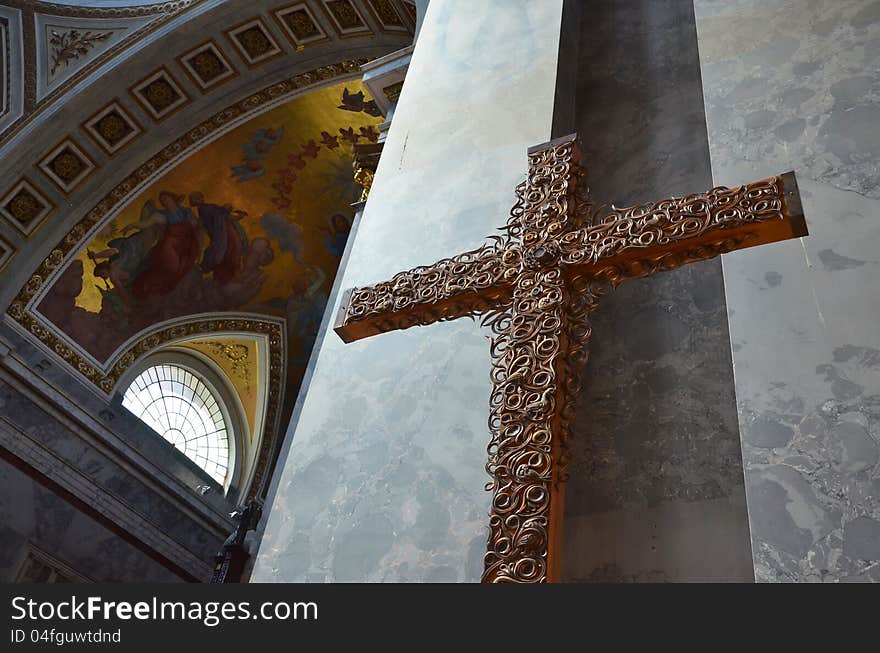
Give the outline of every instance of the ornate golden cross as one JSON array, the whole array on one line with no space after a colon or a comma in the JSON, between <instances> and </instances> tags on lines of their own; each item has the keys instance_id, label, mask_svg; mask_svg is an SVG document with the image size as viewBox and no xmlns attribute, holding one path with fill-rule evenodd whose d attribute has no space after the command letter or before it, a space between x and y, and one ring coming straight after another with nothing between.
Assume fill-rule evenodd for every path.
<instances>
[{"instance_id":1,"label":"ornate golden cross","mask_svg":"<svg viewBox=\"0 0 880 653\"><path fill-rule=\"evenodd\" d=\"M480 314L493 331L488 460L493 496L483 582L544 582L559 579L566 454L580 369L586 361L591 330L589 318L603 292L624 280L635 279L742 248L808 235L793 172L733 189L719 187L707 192L598 214L587 201L577 137L572 135L529 149L529 177L516 188L517 199L502 236L491 236L492 243L449 259L395 275L391 280L345 293L334 330L346 342L397 329Z\"/></svg>"}]
</instances>

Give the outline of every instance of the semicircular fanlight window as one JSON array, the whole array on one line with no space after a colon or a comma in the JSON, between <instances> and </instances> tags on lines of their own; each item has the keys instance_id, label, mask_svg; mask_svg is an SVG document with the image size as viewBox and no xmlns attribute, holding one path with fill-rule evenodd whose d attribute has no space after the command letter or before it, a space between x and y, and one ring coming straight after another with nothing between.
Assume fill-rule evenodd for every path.
<instances>
[{"instance_id":1,"label":"semicircular fanlight window","mask_svg":"<svg viewBox=\"0 0 880 653\"><path fill-rule=\"evenodd\" d=\"M217 399L202 380L187 369L172 364L162 364L149 367L135 379L124 393L123 405L151 428L197 464L222 485L227 477L229 461L227 426Z\"/></svg>"}]
</instances>

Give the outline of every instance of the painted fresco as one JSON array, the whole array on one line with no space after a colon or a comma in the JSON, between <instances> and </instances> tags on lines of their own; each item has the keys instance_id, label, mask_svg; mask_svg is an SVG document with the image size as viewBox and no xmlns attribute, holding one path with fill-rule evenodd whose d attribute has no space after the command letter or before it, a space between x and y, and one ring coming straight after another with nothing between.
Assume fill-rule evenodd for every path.
<instances>
[{"instance_id":1,"label":"painted fresco","mask_svg":"<svg viewBox=\"0 0 880 653\"><path fill-rule=\"evenodd\" d=\"M84 350L103 363L129 338L158 322L191 314L222 311L247 311L282 316L288 320L289 364L300 369L307 360L351 226L351 203L357 201L361 190L352 179L352 144L377 140L382 119L374 102L366 98L359 81L350 81L307 94L246 123L189 157L153 184L90 241L54 283L37 310Z\"/></svg>"}]
</instances>

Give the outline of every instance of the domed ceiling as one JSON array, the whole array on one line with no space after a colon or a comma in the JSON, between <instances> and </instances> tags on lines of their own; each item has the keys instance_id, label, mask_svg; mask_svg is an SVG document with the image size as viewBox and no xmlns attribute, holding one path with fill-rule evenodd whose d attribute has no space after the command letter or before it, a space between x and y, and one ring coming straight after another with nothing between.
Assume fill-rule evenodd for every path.
<instances>
[{"instance_id":1,"label":"domed ceiling","mask_svg":"<svg viewBox=\"0 0 880 653\"><path fill-rule=\"evenodd\" d=\"M156 352L181 348L212 359L232 381L247 419L256 459L252 492L262 491L285 423L294 403L352 223L352 203L360 198L351 170L354 144L376 142L383 116L361 86L361 64L410 47L417 22L414 6L403 0L181 0L158 3L54 3L8 0L0 5L0 306L4 311L0 332L16 331L77 379L109 400L131 367ZM258 378L240 374L246 347L248 361L260 361Z\"/></svg>"},{"instance_id":2,"label":"domed ceiling","mask_svg":"<svg viewBox=\"0 0 880 653\"><path fill-rule=\"evenodd\" d=\"M151 184L87 242L51 282L35 309L86 357L103 366L136 335L158 324L197 314L254 313L283 317L287 322L288 382L300 380L352 224L351 204L359 198L360 188L352 179L353 144L377 140L382 119L374 102L367 97L356 79L312 91L245 123L198 151Z\"/></svg>"}]
</instances>

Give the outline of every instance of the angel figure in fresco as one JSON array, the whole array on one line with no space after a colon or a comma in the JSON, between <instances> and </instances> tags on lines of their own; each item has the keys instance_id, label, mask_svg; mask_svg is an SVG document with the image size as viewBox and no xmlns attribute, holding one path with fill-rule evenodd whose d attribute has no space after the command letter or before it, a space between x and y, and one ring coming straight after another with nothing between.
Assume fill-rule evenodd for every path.
<instances>
[{"instance_id":1,"label":"angel figure in fresco","mask_svg":"<svg viewBox=\"0 0 880 653\"><path fill-rule=\"evenodd\" d=\"M381 112L374 100L366 100L362 90L355 94L350 93L348 89L344 87L342 98L342 104L337 107L340 109L355 112L363 112L375 117L381 116Z\"/></svg>"},{"instance_id":2,"label":"angel figure in fresco","mask_svg":"<svg viewBox=\"0 0 880 653\"><path fill-rule=\"evenodd\" d=\"M105 297L110 297L111 283L121 299L125 315L130 313L133 306L132 285L145 268L148 254L160 239L164 230L164 224L157 222L128 236L117 237L107 242L108 248L98 252L87 250L87 255L94 263L94 276L103 280L107 288L100 290Z\"/></svg>"},{"instance_id":3,"label":"angel figure in fresco","mask_svg":"<svg viewBox=\"0 0 880 653\"><path fill-rule=\"evenodd\" d=\"M248 245L248 238L239 221L248 215L245 211L235 209L230 205L207 204L202 192L192 192L189 197L189 203L198 213L199 222L210 238L210 242L204 253L201 263L202 273L211 273L218 284L224 285L238 275L242 264L242 258L246 253Z\"/></svg>"},{"instance_id":4,"label":"angel figure in fresco","mask_svg":"<svg viewBox=\"0 0 880 653\"><path fill-rule=\"evenodd\" d=\"M157 209L151 199L143 207L139 221L122 229L123 236L133 231L142 231L156 227L162 227L161 236L150 251L146 265L134 281L132 287L133 295L139 299L169 294L193 268L198 257L200 248L195 215L191 209L182 206L183 197L168 191L162 191L158 198L161 209Z\"/></svg>"},{"instance_id":5,"label":"angel figure in fresco","mask_svg":"<svg viewBox=\"0 0 880 653\"><path fill-rule=\"evenodd\" d=\"M231 168L232 176L236 177L238 182L242 183L261 176L265 173L264 160L268 157L272 147L280 142L284 133L284 127L276 129L269 128L257 130L248 142L243 145L243 158L240 164Z\"/></svg>"},{"instance_id":6,"label":"angel figure in fresco","mask_svg":"<svg viewBox=\"0 0 880 653\"><path fill-rule=\"evenodd\" d=\"M328 219L328 225L318 228L323 232L323 236L325 247L333 256L341 258L344 252L345 248L351 229L351 222L349 218L341 213L335 213Z\"/></svg>"}]
</instances>

